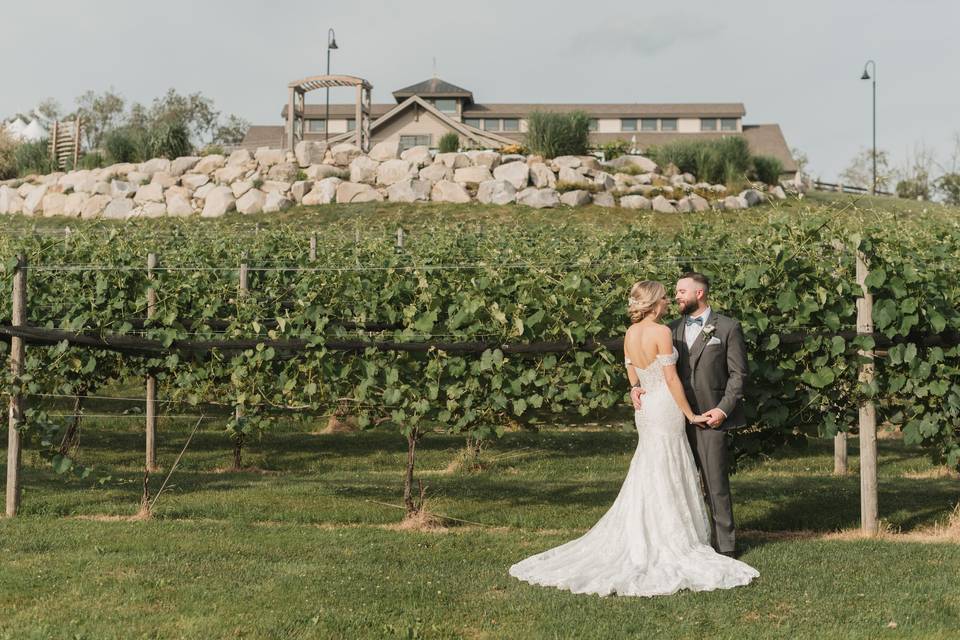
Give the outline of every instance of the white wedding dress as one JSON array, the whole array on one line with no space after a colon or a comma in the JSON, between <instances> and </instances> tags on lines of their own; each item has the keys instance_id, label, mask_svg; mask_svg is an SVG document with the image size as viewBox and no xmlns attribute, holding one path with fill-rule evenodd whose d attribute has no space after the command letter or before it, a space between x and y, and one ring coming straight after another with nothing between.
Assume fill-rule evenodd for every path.
<instances>
[{"instance_id":1,"label":"white wedding dress","mask_svg":"<svg viewBox=\"0 0 960 640\"><path fill-rule=\"evenodd\" d=\"M626 478L612 506L588 532L579 538L525 559L509 568L510 575L533 584L556 587L576 593L630 596L670 595L682 589L701 591L730 588L747 584L760 574L747 564L715 552L710 545L709 523L698 474L685 431L685 421L664 380L663 367L677 363L678 354L675 348L672 354L659 356L646 368L635 368L645 391L641 409L635 412L635 422L639 438Z\"/></svg>"}]
</instances>

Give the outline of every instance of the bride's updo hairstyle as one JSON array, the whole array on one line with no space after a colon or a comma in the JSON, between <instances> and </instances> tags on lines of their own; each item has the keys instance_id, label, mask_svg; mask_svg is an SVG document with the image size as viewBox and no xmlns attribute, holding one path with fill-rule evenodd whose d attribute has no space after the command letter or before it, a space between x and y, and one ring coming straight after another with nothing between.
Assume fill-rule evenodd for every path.
<instances>
[{"instance_id":1,"label":"bride's updo hairstyle","mask_svg":"<svg viewBox=\"0 0 960 640\"><path fill-rule=\"evenodd\" d=\"M641 321L648 315L653 312L660 300L666 295L666 291L664 287L660 282L654 281L639 281L632 286L628 300L628 314L632 323L637 323Z\"/></svg>"}]
</instances>

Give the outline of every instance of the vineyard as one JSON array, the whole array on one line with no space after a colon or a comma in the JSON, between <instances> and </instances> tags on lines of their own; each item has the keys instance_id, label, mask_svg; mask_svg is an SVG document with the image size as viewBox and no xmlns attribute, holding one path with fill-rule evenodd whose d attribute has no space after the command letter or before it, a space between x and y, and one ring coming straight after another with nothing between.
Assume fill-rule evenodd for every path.
<instances>
[{"instance_id":1,"label":"vineyard","mask_svg":"<svg viewBox=\"0 0 960 640\"><path fill-rule=\"evenodd\" d=\"M289 412L355 421L360 428L391 429L406 438L409 453L403 498L408 512L416 511L414 452L421 439L436 431L460 434L473 449L513 428L530 428L575 416L591 421L627 407L619 339L626 328L625 293L638 278L673 282L683 271L698 270L713 278L713 305L741 320L751 359L748 417L755 426L733 439L737 457L747 457L813 436L828 436L854 427L859 399L876 398L881 420L901 430L907 444L922 444L936 462L960 467L960 288L954 275L960 254L960 228L950 215L912 217L840 206L770 210L757 217L712 215L707 222L660 223L652 214L624 226L562 221L447 220L432 214L405 224L402 217L347 215L312 229L295 220L263 225L237 220L218 224L148 221L117 226L73 223L69 230L12 219L0 237L4 289L9 293L20 255L27 265L26 327L11 327L11 295L0 297L5 354L12 335L28 340L21 375L7 374L6 392L23 397L23 436L61 471L84 477L91 471L70 453L84 403L112 382L153 378L158 416L193 415L222 423L237 468L241 468L244 444ZM855 255L859 250L869 263L876 335L856 335ZM858 350L878 349L876 380L858 385ZM75 411L56 413L45 400L68 400Z\"/></svg>"}]
</instances>

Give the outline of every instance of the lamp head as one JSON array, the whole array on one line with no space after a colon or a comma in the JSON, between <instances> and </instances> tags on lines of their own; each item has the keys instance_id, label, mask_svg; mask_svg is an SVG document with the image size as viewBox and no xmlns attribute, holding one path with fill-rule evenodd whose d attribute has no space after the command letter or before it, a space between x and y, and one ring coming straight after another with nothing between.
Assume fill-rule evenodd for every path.
<instances>
[{"instance_id":1,"label":"lamp head","mask_svg":"<svg viewBox=\"0 0 960 640\"><path fill-rule=\"evenodd\" d=\"M335 39L332 39L329 45L328 44L328 48L336 50L338 47L336 43Z\"/></svg>"},{"instance_id":2,"label":"lamp head","mask_svg":"<svg viewBox=\"0 0 960 640\"><path fill-rule=\"evenodd\" d=\"M328 48L336 50L338 47L336 43L334 30L331 27L328 31Z\"/></svg>"},{"instance_id":3,"label":"lamp head","mask_svg":"<svg viewBox=\"0 0 960 640\"><path fill-rule=\"evenodd\" d=\"M871 79L871 77L868 72L866 68L865 68L862 75L860 79L863 80L867 80Z\"/></svg>"}]
</instances>

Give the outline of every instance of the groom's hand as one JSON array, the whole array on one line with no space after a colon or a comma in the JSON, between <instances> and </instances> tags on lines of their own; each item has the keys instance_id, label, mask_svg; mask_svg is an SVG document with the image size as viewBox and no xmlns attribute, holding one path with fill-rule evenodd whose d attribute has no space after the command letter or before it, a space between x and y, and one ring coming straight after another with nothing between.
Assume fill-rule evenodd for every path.
<instances>
[{"instance_id":1,"label":"groom's hand","mask_svg":"<svg viewBox=\"0 0 960 640\"><path fill-rule=\"evenodd\" d=\"M703 415L708 418L707 425L714 428L719 427L726 418L726 414L718 408L714 408L704 413Z\"/></svg>"},{"instance_id":2,"label":"groom's hand","mask_svg":"<svg viewBox=\"0 0 960 640\"><path fill-rule=\"evenodd\" d=\"M636 410L641 410L641 398L645 391L643 388L639 387L632 388L630 393L631 399Z\"/></svg>"}]
</instances>

